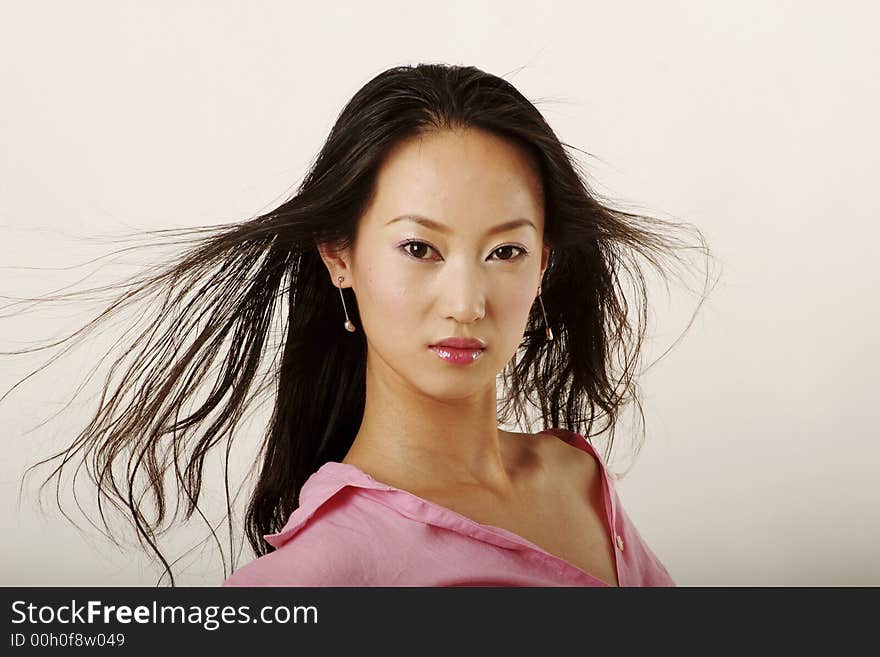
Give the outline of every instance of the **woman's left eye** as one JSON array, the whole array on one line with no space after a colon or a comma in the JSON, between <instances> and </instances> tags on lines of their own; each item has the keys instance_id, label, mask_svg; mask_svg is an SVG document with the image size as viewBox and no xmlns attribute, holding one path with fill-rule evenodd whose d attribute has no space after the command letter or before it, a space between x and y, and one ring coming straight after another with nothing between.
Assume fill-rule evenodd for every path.
<instances>
[{"instance_id":1,"label":"woman's left eye","mask_svg":"<svg viewBox=\"0 0 880 657\"><path fill-rule=\"evenodd\" d=\"M503 260L514 260L525 255L527 252L521 247L513 245L505 245L497 249L492 253L497 253L506 249L514 249L520 252L518 255L499 259Z\"/></svg>"}]
</instances>

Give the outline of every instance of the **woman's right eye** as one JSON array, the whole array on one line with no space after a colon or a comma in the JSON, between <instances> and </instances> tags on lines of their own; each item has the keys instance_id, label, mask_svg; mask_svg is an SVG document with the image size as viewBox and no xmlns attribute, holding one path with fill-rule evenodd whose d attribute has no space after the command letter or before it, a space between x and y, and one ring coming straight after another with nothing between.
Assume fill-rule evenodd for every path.
<instances>
[{"instance_id":1,"label":"woman's right eye","mask_svg":"<svg viewBox=\"0 0 880 657\"><path fill-rule=\"evenodd\" d=\"M418 260L426 260L419 254L423 254L428 250L433 248L423 242L417 241L409 241L400 246L408 255Z\"/></svg>"}]
</instances>

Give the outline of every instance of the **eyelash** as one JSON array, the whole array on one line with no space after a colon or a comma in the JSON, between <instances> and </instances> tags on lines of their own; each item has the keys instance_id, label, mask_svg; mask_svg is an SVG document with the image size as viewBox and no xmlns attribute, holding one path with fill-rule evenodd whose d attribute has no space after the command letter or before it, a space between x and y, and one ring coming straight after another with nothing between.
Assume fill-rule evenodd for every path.
<instances>
[{"instance_id":1,"label":"eyelash","mask_svg":"<svg viewBox=\"0 0 880 657\"><path fill-rule=\"evenodd\" d=\"M520 251L518 255L505 259L498 259L502 262L508 262L517 261L527 256L529 252L522 247L511 244L509 245L504 245L499 247L492 252L493 254L501 249L508 248L516 249ZM400 245L399 248L402 249L407 256L415 260L424 261L428 260L424 258L419 258L410 253L407 249L407 247L413 244L418 244L423 245L431 249L437 251L429 244L420 240L408 240Z\"/></svg>"}]
</instances>

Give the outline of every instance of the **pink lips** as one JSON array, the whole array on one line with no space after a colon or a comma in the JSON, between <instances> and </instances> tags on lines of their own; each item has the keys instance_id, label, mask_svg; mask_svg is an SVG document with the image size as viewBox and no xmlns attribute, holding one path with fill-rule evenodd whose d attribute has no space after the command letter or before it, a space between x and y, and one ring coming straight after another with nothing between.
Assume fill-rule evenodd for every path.
<instances>
[{"instance_id":1,"label":"pink lips","mask_svg":"<svg viewBox=\"0 0 880 657\"><path fill-rule=\"evenodd\" d=\"M437 343L429 347L436 355L445 361L453 364L462 365L469 364L474 362L481 357L485 349L485 345L481 341L470 338L459 338L449 337L441 340Z\"/></svg>"},{"instance_id":2,"label":"pink lips","mask_svg":"<svg viewBox=\"0 0 880 657\"><path fill-rule=\"evenodd\" d=\"M486 346L484 342L475 338L448 337L437 341L430 346L439 346L450 347L460 349L482 349Z\"/></svg>"},{"instance_id":3,"label":"pink lips","mask_svg":"<svg viewBox=\"0 0 880 657\"><path fill-rule=\"evenodd\" d=\"M453 347L439 346L431 346L430 349L442 359L450 363L455 364L462 365L471 363L477 360L483 353L484 349L458 349Z\"/></svg>"}]
</instances>

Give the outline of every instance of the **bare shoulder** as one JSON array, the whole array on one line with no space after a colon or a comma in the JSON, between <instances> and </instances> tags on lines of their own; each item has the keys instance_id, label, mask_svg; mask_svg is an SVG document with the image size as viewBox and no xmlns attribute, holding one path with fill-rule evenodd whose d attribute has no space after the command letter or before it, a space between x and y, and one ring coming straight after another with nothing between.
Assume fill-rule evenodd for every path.
<instances>
[{"instance_id":1,"label":"bare shoulder","mask_svg":"<svg viewBox=\"0 0 880 657\"><path fill-rule=\"evenodd\" d=\"M529 435L539 453L545 470L563 474L565 480L574 483L581 491L585 485L589 488L602 478L602 467L594 455L587 449L583 449L554 434L542 433Z\"/></svg>"}]
</instances>

